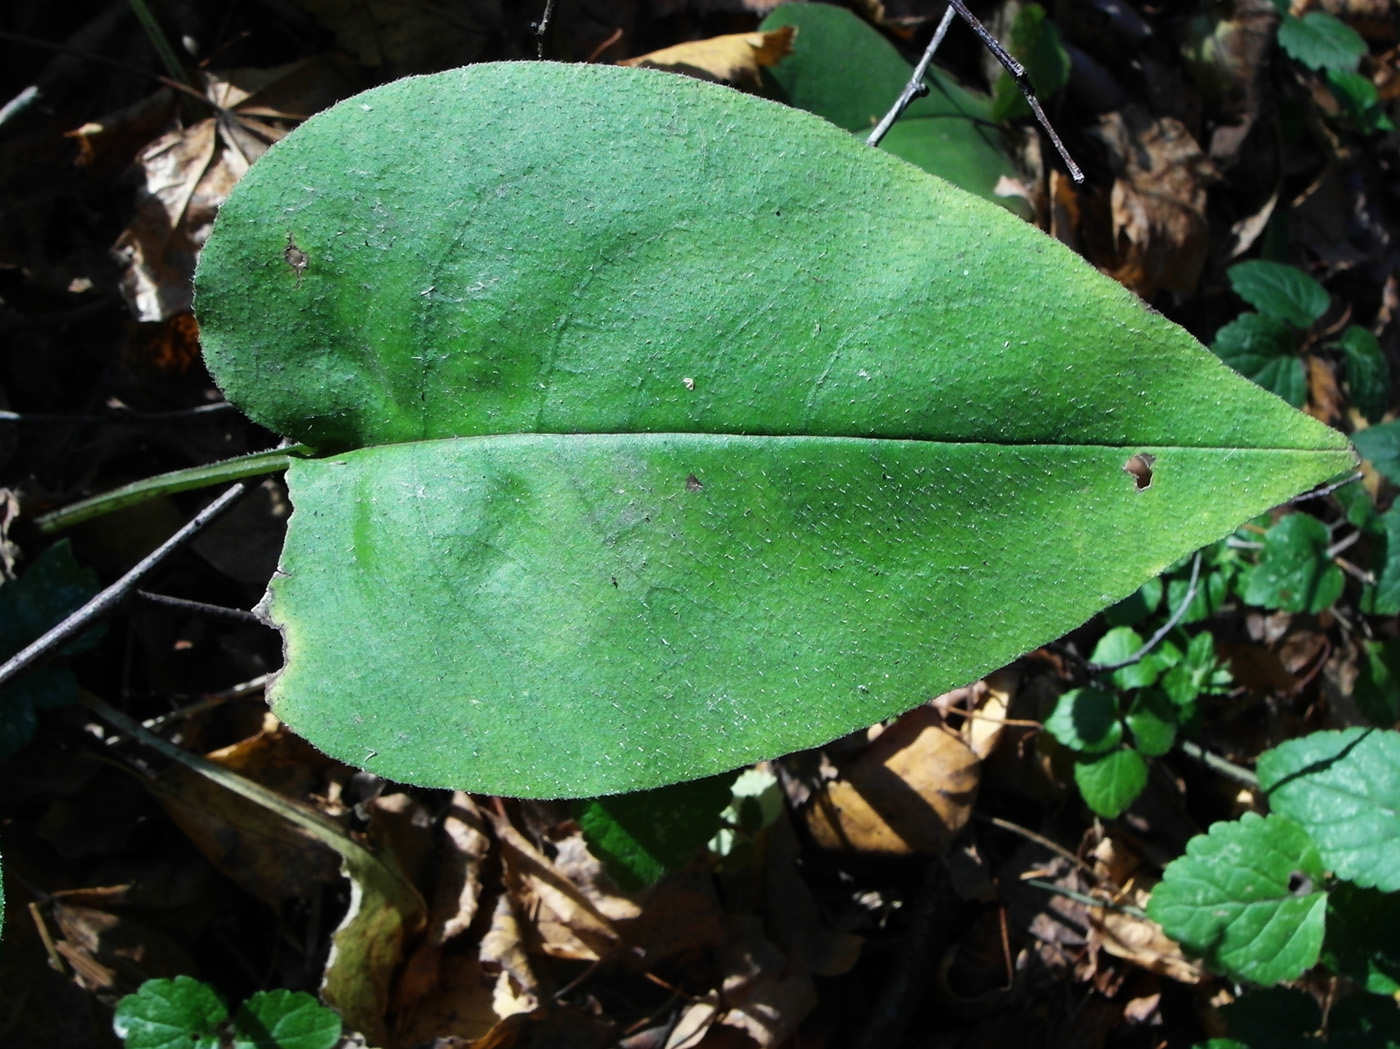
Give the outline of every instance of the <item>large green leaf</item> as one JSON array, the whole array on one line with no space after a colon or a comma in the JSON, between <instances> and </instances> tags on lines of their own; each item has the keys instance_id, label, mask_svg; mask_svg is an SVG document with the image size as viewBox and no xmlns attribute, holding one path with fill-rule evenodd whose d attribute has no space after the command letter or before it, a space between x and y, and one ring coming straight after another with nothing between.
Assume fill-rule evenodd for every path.
<instances>
[{"instance_id":1,"label":"large green leaf","mask_svg":"<svg viewBox=\"0 0 1400 1049\"><path fill-rule=\"evenodd\" d=\"M1354 463L1344 439L1233 374L1187 335L1037 230L812 116L719 87L651 71L504 63L397 82L353 98L306 123L258 162L223 207L196 280L208 364L231 398L264 425L339 454L293 464L287 473L296 510L267 611L284 631L288 663L271 696L279 715L329 752L395 779L519 795L597 795L694 778L823 741L911 706L1061 634L1208 540Z\"/></svg>"}]
</instances>

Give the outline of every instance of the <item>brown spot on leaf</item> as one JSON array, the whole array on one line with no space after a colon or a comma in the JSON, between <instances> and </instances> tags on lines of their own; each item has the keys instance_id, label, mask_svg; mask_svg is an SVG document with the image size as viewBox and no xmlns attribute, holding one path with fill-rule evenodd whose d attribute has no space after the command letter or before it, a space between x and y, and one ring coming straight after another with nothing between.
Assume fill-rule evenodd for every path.
<instances>
[{"instance_id":1,"label":"brown spot on leaf","mask_svg":"<svg viewBox=\"0 0 1400 1049\"><path fill-rule=\"evenodd\" d=\"M702 490L704 486L693 473L688 475L685 484L686 490L690 492L697 492Z\"/></svg>"},{"instance_id":2,"label":"brown spot on leaf","mask_svg":"<svg viewBox=\"0 0 1400 1049\"><path fill-rule=\"evenodd\" d=\"M1137 491L1143 491L1151 486L1153 478L1153 465L1156 459L1155 455L1148 453L1138 453L1129 457L1122 467L1123 471L1130 474L1135 478Z\"/></svg>"},{"instance_id":3,"label":"brown spot on leaf","mask_svg":"<svg viewBox=\"0 0 1400 1049\"><path fill-rule=\"evenodd\" d=\"M290 230L287 236L287 246L284 252L284 261L294 270L296 277L296 285L299 286L301 275L307 268L309 264L309 257L297 245Z\"/></svg>"}]
</instances>

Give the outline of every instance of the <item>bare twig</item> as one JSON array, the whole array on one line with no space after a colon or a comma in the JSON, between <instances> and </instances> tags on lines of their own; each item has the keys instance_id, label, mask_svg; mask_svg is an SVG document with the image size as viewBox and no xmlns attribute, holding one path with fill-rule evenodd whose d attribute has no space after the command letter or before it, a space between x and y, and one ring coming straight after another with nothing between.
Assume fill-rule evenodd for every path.
<instances>
[{"instance_id":1,"label":"bare twig","mask_svg":"<svg viewBox=\"0 0 1400 1049\"><path fill-rule=\"evenodd\" d=\"M1259 789L1258 777L1248 770L1206 750L1192 741L1182 740L1179 745L1183 753L1224 776L1252 789Z\"/></svg>"},{"instance_id":2,"label":"bare twig","mask_svg":"<svg viewBox=\"0 0 1400 1049\"><path fill-rule=\"evenodd\" d=\"M1045 131L1065 164L1069 174L1075 183L1082 183L1085 179L1083 173L1071 157L1063 143L1043 112L1024 68L1015 58L1011 56L967 7L963 0L950 0L950 5L973 30L996 59L1013 78L1040 125Z\"/></svg>"},{"instance_id":3,"label":"bare twig","mask_svg":"<svg viewBox=\"0 0 1400 1049\"><path fill-rule=\"evenodd\" d=\"M1178 624L1193 601L1196 593L1201 562L1201 556L1198 550L1193 560L1192 570L1187 590L1182 602L1173 612L1165 624L1149 638L1139 650L1130 657L1114 663L1100 664L1091 663L1086 666L1090 672L1098 673L1116 670L1137 663L1163 640L1170 631Z\"/></svg>"},{"instance_id":4,"label":"bare twig","mask_svg":"<svg viewBox=\"0 0 1400 1049\"><path fill-rule=\"evenodd\" d=\"M543 59L544 39L555 4L555 0L547 0L541 19L538 23L532 23L532 28L535 34L537 50L537 58Z\"/></svg>"},{"instance_id":5,"label":"bare twig","mask_svg":"<svg viewBox=\"0 0 1400 1049\"><path fill-rule=\"evenodd\" d=\"M924 78L935 53L940 46L951 24L955 11L950 5L946 10L930 42L913 72L910 79L891 108L879 122L865 142L870 146L878 146L890 128L916 98L926 96L929 90Z\"/></svg>"},{"instance_id":6,"label":"bare twig","mask_svg":"<svg viewBox=\"0 0 1400 1049\"><path fill-rule=\"evenodd\" d=\"M254 613L248 610L212 604L141 590L137 590L135 595L152 603L198 615L229 619L237 621L263 625L263 621Z\"/></svg>"},{"instance_id":7,"label":"bare twig","mask_svg":"<svg viewBox=\"0 0 1400 1049\"><path fill-rule=\"evenodd\" d=\"M1295 497L1290 502L1295 504L1307 500L1324 497L1345 486L1361 481L1363 475L1359 470L1339 480Z\"/></svg>"},{"instance_id":8,"label":"bare twig","mask_svg":"<svg viewBox=\"0 0 1400 1049\"><path fill-rule=\"evenodd\" d=\"M1325 555L1330 559L1334 558L1361 539L1362 534L1359 529L1342 539L1330 545Z\"/></svg>"},{"instance_id":9,"label":"bare twig","mask_svg":"<svg viewBox=\"0 0 1400 1049\"><path fill-rule=\"evenodd\" d=\"M1148 917L1145 911L1133 905L1103 899L1076 892L1058 885L1038 879L1026 879L1023 883L1063 897L1088 907L1119 912L1140 919Z\"/></svg>"},{"instance_id":10,"label":"bare twig","mask_svg":"<svg viewBox=\"0 0 1400 1049\"><path fill-rule=\"evenodd\" d=\"M0 685L41 658L53 652L86 628L121 604L135 588L140 579L226 509L247 490L242 483L233 486L207 506L189 522L119 579L57 625L0 666Z\"/></svg>"}]
</instances>

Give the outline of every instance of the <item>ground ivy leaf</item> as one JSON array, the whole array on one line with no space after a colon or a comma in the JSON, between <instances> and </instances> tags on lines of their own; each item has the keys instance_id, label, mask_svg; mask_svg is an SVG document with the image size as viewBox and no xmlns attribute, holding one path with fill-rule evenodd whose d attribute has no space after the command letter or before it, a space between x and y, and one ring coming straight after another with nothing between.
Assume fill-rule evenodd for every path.
<instances>
[{"instance_id":1,"label":"ground ivy leaf","mask_svg":"<svg viewBox=\"0 0 1400 1049\"><path fill-rule=\"evenodd\" d=\"M1143 638L1130 627L1122 626L1110 629L1097 644L1089 661L1096 664L1112 665L1137 655L1143 647ZM1157 660L1150 654L1134 662L1111 672L1110 678L1117 687L1124 690L1149 686L1155 683L1159 670Z\"/></svg>"},{"instance_id":2,"label":"ground ivy leaf","mask_svg":"<svg viewBox=\"0 0 1400 1049\"><path fill-rule=\"evenodd\" d=\"M1325 525L1309 515L1296 513L1285 517L1267 531L1259 562L1249 574L1242 597L1249 604L1292 612L1321 612L1337 600L1344 588L1344 578L1339 568L1326 556L1331 537Z\"/></svg>"},{"instance_id":3,"label":"ground ivy leaf","mask_svg":"<svg viewBox=\"0 0 1400 1049\"><path fill-rule=\"evenodd\" d=\"M1326 895L1320 888L1325 870L1316 846L1301 825L1278 815L1245 814L1239 821L1219 822L1188 842L1186 855L1169 864L1146 910L1171 938L1233 978L1268 984L1294 979L1316 963L1324 934Z\"/></svg>"},{"instance_id":4,"label":"ground ivy leaf","mask_svg":"<svg viewBox=\"0 0 1400 1049\"><path fill-rule=\"evenodd\" d=\"M1355 325L1347 327L1336 344L1343 351L1346 362L1346 382L1351 401L1369 422L1378 422L1384 415L1388 407L1390 391L1390 377L1388 363L1375 335L1366 329Z\"/></svg>"},{"instance_id":5,"label":"ground ivy leaf","mask_svg":"<svg viewBox=\"0 0 1400 1049\"><path fill-rule=\"evenodd\" d=\"M1044 723L1045 729L1064 746L1082 753L1100 753L1117 747L1122 739L1122 726L1119 716L1118 698L1115 693L1098 688L1086 687L1071 690L1061 695L1052 714Z\"/></svg>"},{"instance_id":6,"label":"ground ivy leaf","mask_svg":"<svg viewBox=\"0 0 1400 1049\"><path fill-rule=\"evenodd\" d=\"M1331 15L1314 10L1300 18L1286 14L1278 32L1278 44L1290 57L1311 69L1318 70L1327 69L1354 70L1359 60L1368 50L1364 39L1352 28Z\"/></svg>"},{"instance_id":7,"label":"ground ivy leaf","mask_svg":"<svg viewBox=\"0 0 1400 1049\"><path fill-rule=\"evenodd\" d=\"M1227 364L1241 374L1299 408L1305 403L1307 391L1306 372L1294 348L1295 330L1284 320L1255 313L1244 313L1217 331L1211 349Z\"/></svg>"},{"instance_id":8,"label":"ground ivy leaf","mask_svg":"<svg viewBox=\"0 0 1400 1049\"><path fill-rule=\"evenodd\" d=\"M1174 745L1178 723L1177 710L1172 700L1161 689L1154 688L1141 691L1133 699L1125 718L1128 727L1132 732L1134 748L1147 757L1156 757L1167 753Z\"/></svg>"},{"instance_id":9,"label":"ground ivy leaf","mask_svg":"<svg viewBox=\"0 0 1400 1049\"><path fill-rule=\"evenodd\" d=\"M1233 375L1189 336L1039 231L810 115L717 86L652 71L530 62L489 64L384 85L311 118L271 149L232 191L201 257L196 293L206 358L225 392L260 422L331 452L288 470L295 508L267 613L283 629L288 663L271 690L277 713L326 751L396 779L512 795L595 796L696 778L816 744L897 713L1062 634L1199 546L1353 464L1345 439ZM1152 455L1150 477L1123 470Z\"/></svg>"},{"instance_id":10,"label":"ground ivy leaf","mask_svg":"<svg viewBox=\"0 0 1400 1049\"><path fill-rule=\"evenodd\" d=\"M1284 743L1260 756L1257 769L1261 786L1269 793L1271 809L1298 822L1311 833L1328 867L1337 875L1364 887L1376 887L1388 892L1400 891L1400 732L1357 728L1340 731L1319 732Z\"/></svg>"},{"instance_id":11,"label":"ground ivy leaf","mask_svg":"<svg viewBox=\"0 0 1400 1049\"><path fill-rule=\"evenodd\" d=\"M1377 471L1394 483L1400 484L1400 421L1375 425L1356 432L1352 437L1358 451L1364 459L1372 463Z\"/></svg>"},{"instance_id":12,"label":"ground ivy leaf","mask_svg":"<svg viewBox=\"0 0 1400 1049\"><path fill-rule=\"evenodd\" d=\"M722 813L731 802L735 774L730 773L653 789L591 800L578 805L577 820L592 853L603 861L623 889L634 890L649 885L665 874L682 868L719 831Z\"/></svg>"},{"instance_id":13,"label":"ground ivy leaf","mask_svg":"<svg viewBox=\"0 0 1400 1049\"><path fill-rule=\"evenodd\" d=\"M343 1025L340 1016L307 993L277 989L256 993L239 1006L233 1018L234 1049L329 1049L339 1043Z\"/></svg>"},{"instance_id":14,"label":"ground ivy leaf","mask_svg":"<svg viewBox=\"0 0 1400 1049\"><path fill-rule=\"evenodd\" d=\"M1086 803L1098 815L1105 818L1115 818L1136 800L1146 785L1148 772L1146 760L1135 750L1128 747L1121 747L1109 753L1076 761L1074 768L1075 781Z\"/></svg>"},{"instance_id":15,"label":"ground ivy leaf","mask_svg":"<svg viewBox=\"0 0 1400 1049\"><path fill-rule=\"evenodd\" d=\"M1266 317L1282 320L1299 328L1308 328L1326 312L1330 299L1326 289L1309 275L1292 266L1261 260L1251 260L1231 267L1227 275L1235 293Z\"/></svg>"},{"instance_id":16,"label":"ground ivy leaf","mask_svg":"<svg viewBox=\"0 0 1400 1049\"><path fill-rule=\"evenodd\" d=\"M125 1040L126 1049L216 1049L219 1045L219 1027L228 1017L224 1004L207 984L187 976L178 976L173 979L147 980L136 993L123 997L118 1003L113 1016L113 1027L116 1034Z\"/></svg>"}]
</instances>

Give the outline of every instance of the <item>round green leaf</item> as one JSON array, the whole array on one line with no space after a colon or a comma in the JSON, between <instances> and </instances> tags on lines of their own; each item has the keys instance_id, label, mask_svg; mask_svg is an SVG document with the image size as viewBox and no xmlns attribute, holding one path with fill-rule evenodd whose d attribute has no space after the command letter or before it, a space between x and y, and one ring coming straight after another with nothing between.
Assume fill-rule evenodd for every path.
<instances>
[{"instance_id":1,"label":"round green leaf","mask_svg":"<svg viewBox=\"0 0 1400 1049\"><path fill-rule=\"evenodd\" d=\"M1326 556L1331 537L1327 529L1318 519L1296 512L1285 517L1266 532L1260 561L1250 573L1242 596L1247 603L1293 612L1321 612L1337 600L1344 588L1344 578L1340 569Z\"/></svg>"},{"instance_id":2,"label":"round green leaf","mask_svg":"<svg viewBox=\"0 0 1400 1049\"><path fill-rule=\"evenodd\" d=\"M1352 28L1331 15L1320 11L1312 11L1299 18L1287 14L1279 28L1278 39L1280 47L1293 59L1314 70L1329 69L1355 70L1359 59L1368 51L1364 39Z\"/></svg>"},{"instance_id":3,"label":"round green leaf","mask_svg":"<svg viewBox=\"0 0 1400 1049\"><path fill-rule=\"evenodd\" d=\"M1105 818L1115 818L1133 803L1146 785L1148 772L1147 765L1141 754L1129 747L1121 747L1112 752L1089 759L1076 761L1074 768L1075 781L1086 803L1098 815Z\"/></svg>"},{"instance_id":4,"label":"round green leaf","mask_svg":"<svg viewBox=\"0 0 1400 1049\"><path fill-rule=\"evenodd\" d=\"M1089 687L1070 690L1060 697L1052 714L1045 722L1044 728L1063 745L1082 753L1100 753L1117 747L1122 739L1122 724L1119 718L1118 698L1114 692Z\"/></svg>"},{"instance_id":5,"label":"round green leaf","mask_svg":"<svg viewBox=\"0 0 1400 1049\"><path fill-rule=\"evenodd\" d=\"M1155 757L1168 753L1174 744L1178 722L1177 707L1162 689L1153 688L1142 691L1134 697L1125 719L1132 735L1135 748L1146 757Z\"/></svg>"},{"instance_id":6,"label":"round green leaf","mask_svg":"<svg viewBox=\"0 0 1400 1049\"><path fill-rule=\"evenodd\" d=\"M1094 664L1112 665L1137 656L1143 648L1143 639L1135 630L1126 626L1120 626L1109 630L1095 647L1090 659ZM1111 672L1111 680L1119 688L1124 690L1147 687L1155 683L1159 673L1159 664L1151 653Z\"/></svg>"},{"instance_id":7,"label":"round green leaf","mask_svg":"<svg viewBox=\"0 0 1400 1049\"><path fill-rule=\"evenodd\" d=\"M226 392L261 423L341 454L295 463L287 474L296 508L267 612L285 633L287 664L271 695L278 713L326 751L396 779L507 794L593 796L695 778L813 745L894 714L1053 638L1245 519L1352 466L1345 439L1233 375L1187 335L1037 230L808 114L687 78L615 67L499 63L397 82L350 99L307 122L266 154L229 196L200 262L197 304L209 365ZM1156 457L1147 473L1123 470L1136 455Z\"/></svg>"},{"instance_id":8,"label":"round green leaf","mask_svg":"<svg viewBox=\"0 0 1400 1049\"><path fill-rule=\"evenodd\" d=\"M1300 328L1308 327L1326 312L1330 300L1326 289L1313 278L1295 267L1262 260L1252 260L1230 267L1228 275L1233 291L1265 317L1279 319Z\"/></svg>"},{"instance_id":9,"label":"round green leaf","mask_svg":"<svg viewBox=\"0 0 1400 1049\"><path fill-rule=\"evenodd\" d=\"M1400 732L1358 728L1341 731L1318 732L1280 745L1260 756L1257 770L1261 786L1268 792L1272 809L1304 826L1315 840L1328 867L1338 875L1364 887L1376 887L1388 892L1400 891Z\"/></svg>"},{"instance_id":10,"label":"round green leaf","mask_svg":"<svg viewBox=\"0 0 1400 1049\"><path fill-rule=\"evenodd\" d=\"M1280 816L1246 813L1239 821L1219 822L1188 842L1186 855L1169 864L1149 903L1148 915L1162 926L1167 935L1233 978L1268 984L1294 979L1316 963L1323 937L1327 895L1321 888L1325 868L1316 846L1301 826Z\"/></svg>"},{"instance_id":11,"label":"round green leaf","mask_svg":"<svg viewBox=\"0 0 1400 1049\"><path fill-rule=\"evenodd\" d=\"M340 1041L343 1024L340 1016L307 993L277 989L255 993L240 1006L233 1017L234 1049L330 1049Z\"/></svg>"},{"instance_id":12,"label":"round green leaf","mask_svg":"<svg viewBox=\"0 0 1400 1049\"><path fill-rule=\"evenodd\" d=\"M1285 320L1254 313L1246 313L1220 328L1212 344L1212 350L1233 369L1296 407L1300 407L1306 402L1307 388L1306 374L1302 361L1296 354L1294 345L1295 333Z\"/></svg>"},{"instance_id":13,"label":"round green leaf","mask_svg":"<svg viewBox=\"0 0 1400 1049\"><path fill-rule=\"evenodd\" d=\"M1358 452L1388 479L1400 485L1400 420L1368 427L1355 433L1354 440Z\"/></svg>"},{"instance_id":14,"label":"round green leaf","mask_svg":"<svg viewBox=\"0 0 1400 1049\"><path fill-rule=\"evenodd\" d=\"M1370 423L1378 422L1386 412L1390 397L1390 378L1388 362L1375 335L1365 328L1353 325L1347 328L1336 344L1345 354L1347 387L1351 401Z\"/></svg>"},{"instance_id":15,"label":"round green leaf","mask_svg":"<svg viewBox=\"0 0 1400 1049\"><path fill-rule=\"evenodd\" d=\"M125 1040L126 1049L217 1049L219 1042L219 1027L228 1017L224 1004L209 986L191 977L179 975L173 979L147 980L136 993L124 997L117 1003L112 1025L117 1036Z\"/></svg>"}]
</instances>

